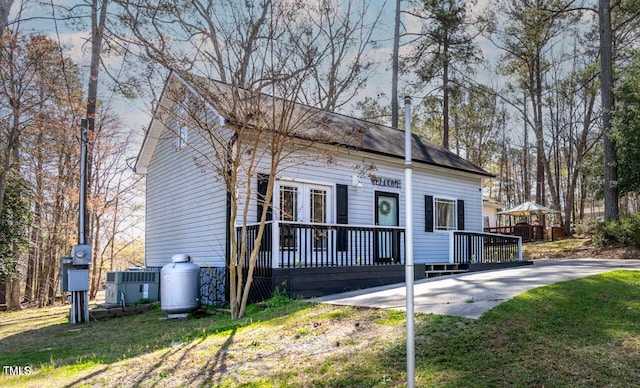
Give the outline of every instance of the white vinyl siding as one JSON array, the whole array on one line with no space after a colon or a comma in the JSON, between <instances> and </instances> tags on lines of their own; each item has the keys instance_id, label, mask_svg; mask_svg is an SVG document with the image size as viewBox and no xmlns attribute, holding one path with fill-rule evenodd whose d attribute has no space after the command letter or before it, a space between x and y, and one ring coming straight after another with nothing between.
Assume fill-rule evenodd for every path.
<instances>
[{"instance_id":1,"label":"white vinyl siding","mask_svg":"<svg viewBox=\"0 0 640 388\"><path fill-rule=\"evenodd\" d=\"M169 263L172 255L182 253L190 255L195 263L201 266L225 266L226 224L226 187L212 172L197 166L194 160L194 152L189 146L180 152L176 152L177 137L174 131L165 130L160 138L150 161L146 177L146 220L145 243L145 266L160 266ZM194 136L190 136L190 141L198 141Z\"/></svg>"}]
</instances>

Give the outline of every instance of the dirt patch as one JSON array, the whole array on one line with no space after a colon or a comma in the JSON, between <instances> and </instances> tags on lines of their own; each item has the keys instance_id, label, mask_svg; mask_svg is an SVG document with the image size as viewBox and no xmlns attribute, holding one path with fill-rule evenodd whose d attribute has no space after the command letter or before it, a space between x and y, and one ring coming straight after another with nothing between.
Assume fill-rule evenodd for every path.
<instances>
[{"instance_id":1,"label":"dirt patch","mask_svg":"<svg viewBox=\"0 0 640 388\"><path fill-rule=\"evenodd\" d=\"M577 246L561 249L546 249L542 248L531 252L531 259L539 259L543 258L550 259L560 259L564 258L569 259L592 258L599 259L640 259L640 247L633 247L617 245L612 245L604 247L597 247L591 241L587 241Z\"/></svg>"}]
</instances>

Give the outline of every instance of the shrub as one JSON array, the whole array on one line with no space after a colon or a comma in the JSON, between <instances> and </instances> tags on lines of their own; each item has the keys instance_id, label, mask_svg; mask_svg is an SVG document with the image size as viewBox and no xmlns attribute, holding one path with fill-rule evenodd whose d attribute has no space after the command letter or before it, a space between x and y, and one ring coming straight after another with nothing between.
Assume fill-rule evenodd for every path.
<instances>
[{"instance_id":1,"label":"shrub","mask_svg":"<svg viewBox=\"0 0 640 388\"><path fill-rule=\"evenodd\" d=\"M574 227L573 234L578 235L593 235L598 228L599 222L592 220L582 220L576 223Z\"/></svg>"},{"instance_id":2,"label":"shrub","mask_svg":"<svg viewBox=\"0 0 640 388\"><path fill-rule=\"evenodd\" d=\"M599 247L602 247L608 244L619 243L628 246L640 246L640 214L634 214L625 217L618 221L606 221L599 223L597 228L593 231L592 240L595 245Z\"/></svg>"}]
</instances>

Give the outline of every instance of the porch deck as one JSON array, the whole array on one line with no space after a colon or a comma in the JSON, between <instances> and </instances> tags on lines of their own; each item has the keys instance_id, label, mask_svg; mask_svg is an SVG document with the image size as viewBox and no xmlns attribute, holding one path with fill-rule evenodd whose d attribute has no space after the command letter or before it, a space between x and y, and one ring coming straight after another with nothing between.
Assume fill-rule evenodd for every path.
<instances>
[{"instance_id":1,"label":"porch deck","mask_svg":"<svg viewBox=\"0 0 640 388\"><path fill-rule=\"evenodd\" d=\"M257 301L269 298L276 288L285 289L289 296L295 298L306 298L405 281L405 230L401 227L363 226L335 224L303 223L284 221L270 221L265 224L264 234L254 272L254 286L250 299ZM416 252L414 268L416 280L434 276L464 272L479 264L494 264L522 261L521 250L522 238L518 236L499 235L477 232L453 231L450 235L450 246L449 263L419 263L426 259ZM259 225L248 225L244 230L248 248L244 261L248 263L250 252L254 248ZM243 228L237 228L237 235L239 242L243 236Z\"/></svg>"}]
</instances>

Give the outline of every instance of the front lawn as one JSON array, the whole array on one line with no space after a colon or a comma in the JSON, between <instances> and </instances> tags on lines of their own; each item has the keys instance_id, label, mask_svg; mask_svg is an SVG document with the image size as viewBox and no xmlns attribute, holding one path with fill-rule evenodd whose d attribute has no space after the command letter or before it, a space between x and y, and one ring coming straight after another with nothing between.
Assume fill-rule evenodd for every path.
<instances>
[{"instance_id":1,"label":"front lawn","mask_svg":"<svg viewBox=\"0 0 640 388\"><path fill-rule=\"evenodd\" d=\"M66 318L68 307L0 313L0 365L11 367L11 373L3 372L0 382L4 386L186 386L405 387L405 359L404 316L403 312L312 304L275 298L268 303L251 307L243 320L231 321L226 313L204 314L184 320L161 320L165 315L157 308L143 314L80 325L70 325ZM416 366L417 386L486 387L521 386L609 386L614 387L637 386L640 374L640 271L616 271L609 273L535 289L497 307L476 320L448 316L416 315ZM16 375L18 366L23 373L28 365L30 374Z\"/></svg>"}]
</instances>

